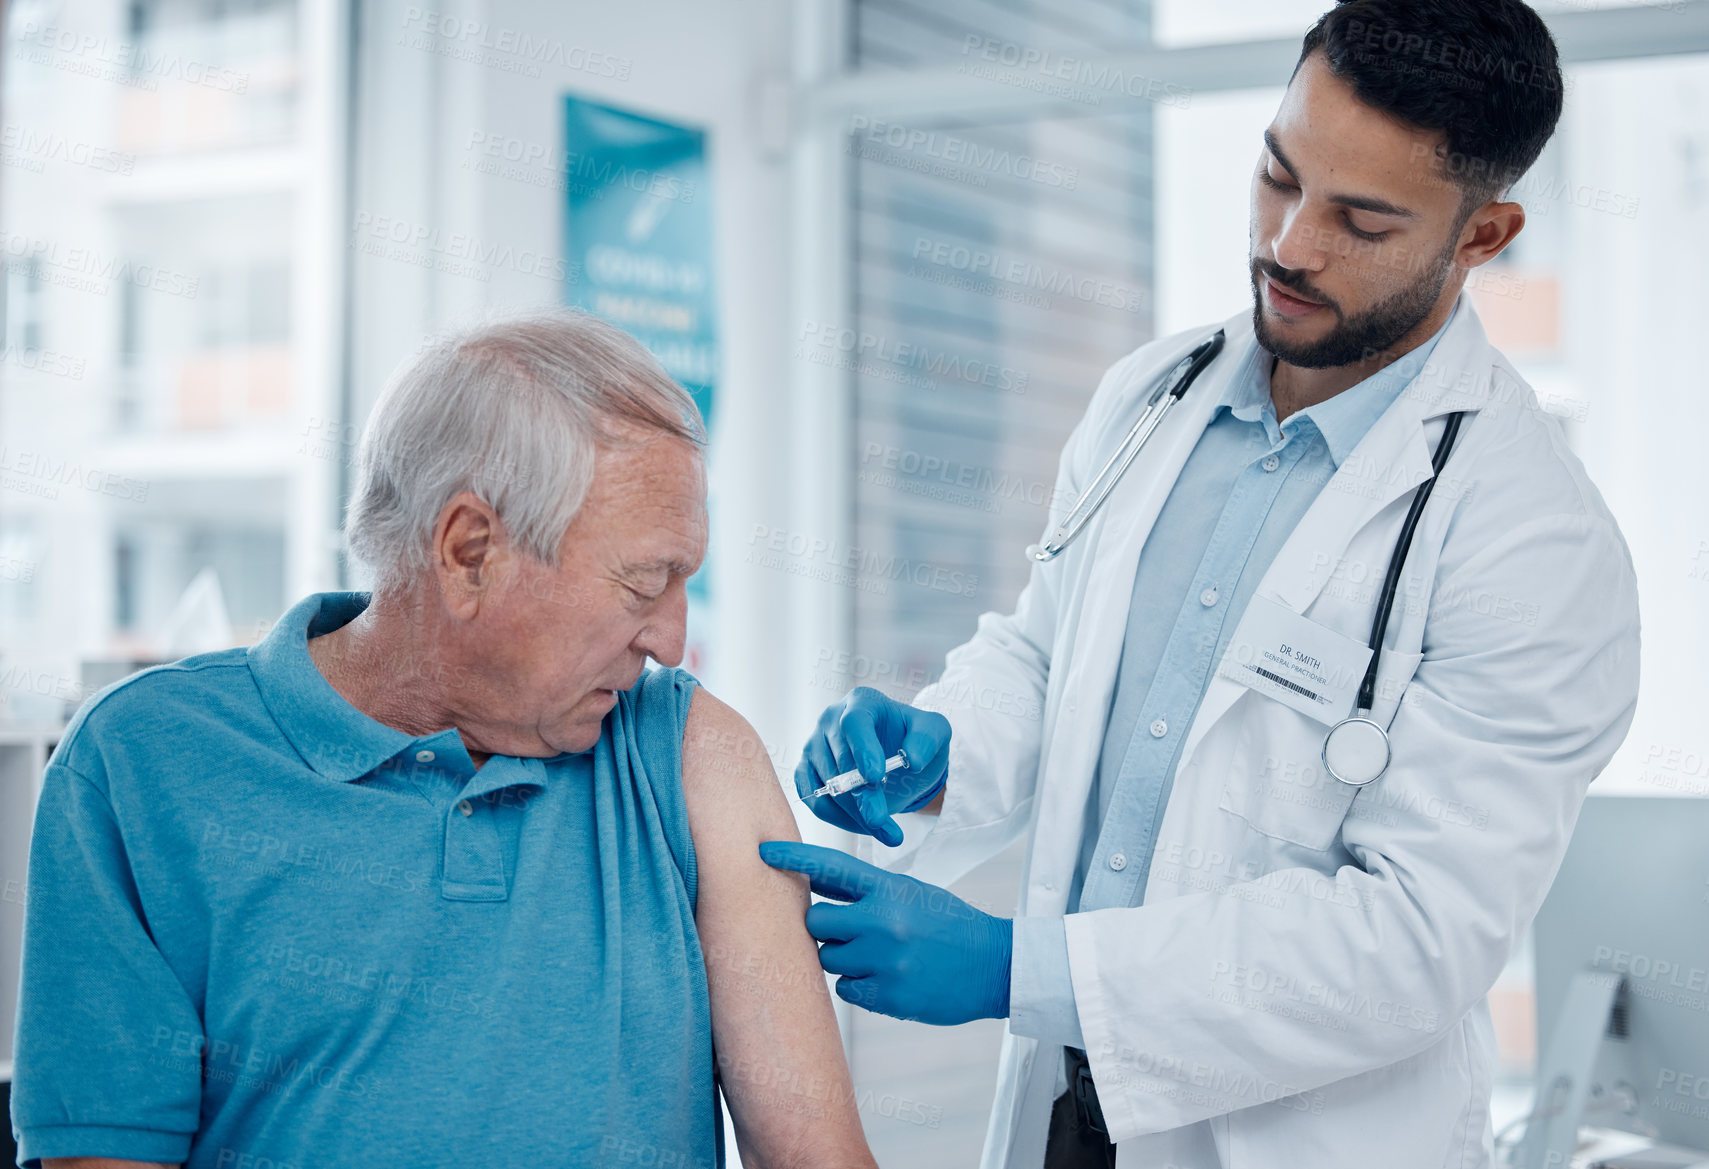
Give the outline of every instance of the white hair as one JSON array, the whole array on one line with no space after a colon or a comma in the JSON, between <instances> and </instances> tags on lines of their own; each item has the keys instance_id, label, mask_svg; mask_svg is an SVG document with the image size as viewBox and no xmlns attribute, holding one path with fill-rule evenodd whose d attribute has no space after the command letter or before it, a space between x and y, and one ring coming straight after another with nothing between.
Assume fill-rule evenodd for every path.
<instances>
[{"instance_id":1,"label":"white hair","mask_svg":"<svg viewBox=\"0 0 1709 1169\"><path fill-rule=\"evenodd\" d=\"M470 491L494 508L514 542L542 564L556 567L560 545L590 486L597 449L621 443L636 429L670 435L703 449L705 425L694 402L636 339L586 312L548 308L499 318L431 342L394 372L367 421L359 450L357 482L345 514L349 553L372 569L376 595L403 593L432 569L430 542L440 512L458 492Z\"/></svg>"}]
</instances>

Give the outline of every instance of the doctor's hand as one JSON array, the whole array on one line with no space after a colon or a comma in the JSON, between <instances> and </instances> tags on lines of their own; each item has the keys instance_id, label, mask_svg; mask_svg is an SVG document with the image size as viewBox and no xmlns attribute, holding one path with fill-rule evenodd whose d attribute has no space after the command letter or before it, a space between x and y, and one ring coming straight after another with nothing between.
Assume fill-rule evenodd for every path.
<instances>
[{"instance_id":1,"label":"doctor's hand","mask_svg":"<svg viewBox=\"0 0 1709 1169\"><path fill-rule=\"evenodd\" d=\"M891 847L901 844L904 835L892 817L896 812L913 811L933 800L946 779L951 728L945 716L895 701L871 687L856 687L840 702L825 708L795 770L796 791L803 798L835 776L856 768L870 783L838 796L822 796L806 801L814 815L840 829L871 836ZM910 766L885 775L885 759L899 749L905 752Z\"/></svg>"},{"instance_id":2,"label":"doctor's hand","mask_svg":"<svg viewBox=\"0 0 1709 1169\"><path fill-rule=\"evenodd\" d=\"M887 1016L948 1026L982 1018L1004 1018L1009 1014L1012 920L984 913L944 889L875 867L837 850L791 841L766 841L758 848L767 865L808 875L812 891L849 904L814 903L806 913L807 931L820 941L820 963L827 972L839 975L836 993L846 1001Z\"/></svg>"}]
</instances>

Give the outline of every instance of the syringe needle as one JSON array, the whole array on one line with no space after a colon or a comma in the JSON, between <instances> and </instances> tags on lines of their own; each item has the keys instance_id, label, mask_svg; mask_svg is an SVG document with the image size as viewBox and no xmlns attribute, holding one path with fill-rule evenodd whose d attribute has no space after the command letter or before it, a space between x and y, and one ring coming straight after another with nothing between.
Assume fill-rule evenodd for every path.
<instances>
[{"instance_id":1,"label":"syringe needle","mask_svg":"<svg viewBox=\"0 0 1709 1169\"><path fill-rule=\"evenodd\" d=\"M851 769L832 778L819 788L802 797L804 801L822 796L843 794L847 792L866 785L870 782L856 769ZM885 760L885 775L896 770L908 768L909 764L905 752L899 750Z\"/></svg>"}]
</instances>

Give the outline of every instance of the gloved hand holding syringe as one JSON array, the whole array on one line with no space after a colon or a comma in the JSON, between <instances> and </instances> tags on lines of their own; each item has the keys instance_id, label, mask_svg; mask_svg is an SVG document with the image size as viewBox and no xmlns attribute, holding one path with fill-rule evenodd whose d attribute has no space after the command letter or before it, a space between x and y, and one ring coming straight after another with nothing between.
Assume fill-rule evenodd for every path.
<instances>
[{"instance_id":1,"label":"gloved hand holding syringe","mask_svg":"<svg viewBox=\"0 0 1709 1169\"><path fill-rule=\"evenodd\" d=\"M833 777L820 787L799 797L804 802L816 797L841 795L870 783L857 769L852 769ZM909 763L905 751L899 750L885 760L885 774L908 769Z\"/></svg>"},{"instance_id":2,"label":"gloved hand holding syringe","mask_svg":"<svg viewBox=\"0 0 1709 1169\"><path fill-rule=\"evenodd\" d=\"M895 700L870 687L855 687L843 701L826 708L805 745L794 776L796 793L816 817L841 829L869 836L892 848L903 842L903 832L894 815L923 810L937 798L947 778L951 726L944 715Z\"/></svg>"}]
</instances>

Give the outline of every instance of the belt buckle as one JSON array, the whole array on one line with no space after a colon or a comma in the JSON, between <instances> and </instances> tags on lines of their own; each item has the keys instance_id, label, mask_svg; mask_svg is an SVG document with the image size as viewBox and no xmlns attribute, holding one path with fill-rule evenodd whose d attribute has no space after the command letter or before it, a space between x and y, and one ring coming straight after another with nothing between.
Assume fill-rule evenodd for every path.
<instances>
[{"instance_id":1,"label":"belt buckle","mask_svg":"<svg viewBox=\"0 0 1709 1169\"><path fill-rule=\"evenodd\" d=\"M1076 1061L1073 1090L1081 1122L1086 1127L1099 1134L1108 1135L1095 1084L1088 1061L1083 1058Z\"/></svg>"}]
</instances>

